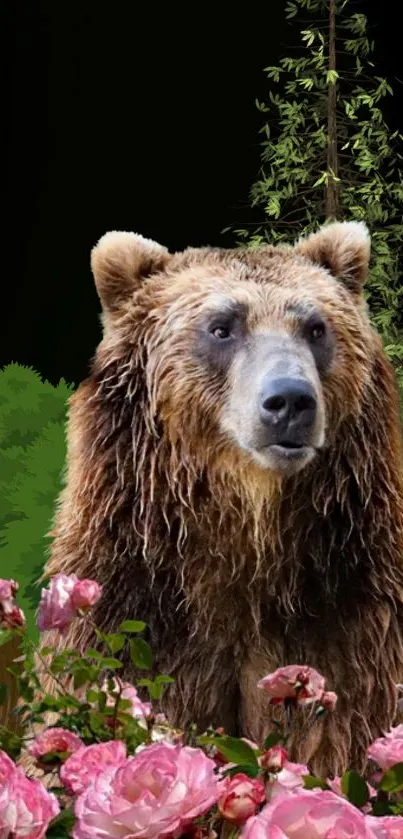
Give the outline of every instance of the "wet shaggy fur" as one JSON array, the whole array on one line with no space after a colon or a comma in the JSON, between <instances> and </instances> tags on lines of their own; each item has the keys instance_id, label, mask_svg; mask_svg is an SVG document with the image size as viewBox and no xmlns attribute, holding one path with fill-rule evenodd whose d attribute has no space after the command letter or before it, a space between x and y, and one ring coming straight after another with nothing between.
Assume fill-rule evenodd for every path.
<instances>
[{"instance_id":1,"label":"wet shaggy fur","mask_svg":"<svg viewBox=\"0 0 403 839\"><path fill-rule=\"evenodd\" d=\"M103 307L104 335L87 378L72 397L69 412L67 480L59 502L47 575L63 572L94 578L105 587L94 616L98 626L110 633L126 617L146 620L157 672L171 673L176 680L162 703L169 717L178 726L195 720L202 731L210 722L260 742L270 727L271 708L255 683L265 674L286 663L306 663L320 670L340 698L335 713L311 727L304 745L297 741L308 712L296 718L292 757L309 761L314 771L341 773L351 761L360 769L370 739L392 726L396 710L396 682L403 681L403 512L402 453L395 381L378 336L371 329L361 291L368 267L369 247L366 229L356 224L335 224L290 248L265 247L255 250L190 249L172 256L159 245L131 234L106 234L92 255L93 272ZM226 433L223 418L234 384L236 356L228 367L210 365L197 350L197 335L205 312L229 297L247 307L245 338L267 332L295 336L298 325L287 307L307 302L323 314L332 331L335 349L332 365L320 378L326 421L326 443L302 471L285 475L263 468ZM71 628L66 642L82 648L95 641L91 628L77 620ZM134 676L128 660L123 675Z\"/></svg>"}]
</instances>

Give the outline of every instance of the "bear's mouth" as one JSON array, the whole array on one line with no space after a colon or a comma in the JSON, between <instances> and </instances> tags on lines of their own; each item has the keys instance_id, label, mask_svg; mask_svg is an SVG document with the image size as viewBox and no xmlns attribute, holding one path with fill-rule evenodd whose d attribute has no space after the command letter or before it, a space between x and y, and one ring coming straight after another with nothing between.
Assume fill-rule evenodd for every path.
<instances>
[{"instance_id":1,"label":"bear's mouth","mask_svg":"<svg viewBox=\"0 0 403 839\"><path fill-rule=\"evenodd\" d=\"M283 448L288 449L298 449L303 448L303 444L294 442L292 441L280 441L278 445Z\"/></svg>"},{"instance_id":2,"label":"bear's mouth","mask_svg":"<svg viewBox=\"0 0 403 839\"><path fill-rule=\"evenodd\" d=\"M273 444L268 447L276 456L284 457L288 459L296 459L305 458L312 455L312 446L310 446L290 441L282 441L277 444Z\"/></svg>"}]
</instances>

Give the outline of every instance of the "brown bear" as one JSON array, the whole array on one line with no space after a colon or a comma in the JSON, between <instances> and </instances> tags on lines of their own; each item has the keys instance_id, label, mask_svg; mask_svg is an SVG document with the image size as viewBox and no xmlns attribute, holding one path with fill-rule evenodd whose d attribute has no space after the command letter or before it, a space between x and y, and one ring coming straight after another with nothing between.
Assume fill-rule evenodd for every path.
<instances>
[{"instance_id":1,"label":"brown bear","mask_svg":"<svg viewBox=\"0 0 403 839\"><path fill-rule=\"evenodd\" d=\"M92 267L103 310L103 336L88 376L71 399L68 432L67 480L58 506L47 576L62 572L97 579L104 591L94 614L99 627L110 633L126 618L144 619L148 626L157 672L171 673L175 681L161 704L174 725L195 722L201 732L210 724L225 726L226 733L246 736L260 743L270 728L271 707L257 680L283 664L305 663L318 669L338 696L337 710L311 727L303 743L299 737L305 711L295 720L292 757L309 762L314 771L340 773L351 762L360 769L369 740L391 726L396 710L396 682L403 680L403 470L397 392L391 367L369 320L363 292L370 254L369 234L363 222L330 223L292 247L265 246L255 249L192 248L172 255L162 246L133 233L110 232L92 250ZM66 641L81 648L95 641L91 627L80 621L73 624ZM129 661L125 662L124 677L134 677Z\"/></svg>"}]
</instances>

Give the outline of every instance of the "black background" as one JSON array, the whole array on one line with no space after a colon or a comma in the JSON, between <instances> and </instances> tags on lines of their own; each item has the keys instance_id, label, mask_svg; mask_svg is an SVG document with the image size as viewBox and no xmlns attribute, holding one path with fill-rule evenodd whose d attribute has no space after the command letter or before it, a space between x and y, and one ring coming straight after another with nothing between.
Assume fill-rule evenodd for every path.
<instances>
[{"instance_id":1,"label":"black background","mask_svg":"<svg viewBox=\"0 0 403 839\"><path fill-rule=\"evenodd\" d=\"M10 49L3 106L8 149L3 160L6 181L4 249L10 260L3 260L3 316L1 366L13 360L32 366L55 384L62 377L77 384L85 375L100 334L99 305L89 270L89 253L96 240L109 229L129 229L160 241L172 250L202 244L232 246L234 235L220 235L227 224L250 225L256 218L248 206L248 192L259 168L259 131L264 119L255 106L255 98L267 98L268 87L263 68L287 54L294 37L284 18L285 0L268 0L263 4L203 5L150 4L128 3L20 3L10 5L9 20L3 33ZM376 43L376 74L389 77L396 93L384 110L391 128L400 128L403 102L401 31L398 22L398 2L363 1L356 6L367 13Z\"/></svg>"}]
</instances>

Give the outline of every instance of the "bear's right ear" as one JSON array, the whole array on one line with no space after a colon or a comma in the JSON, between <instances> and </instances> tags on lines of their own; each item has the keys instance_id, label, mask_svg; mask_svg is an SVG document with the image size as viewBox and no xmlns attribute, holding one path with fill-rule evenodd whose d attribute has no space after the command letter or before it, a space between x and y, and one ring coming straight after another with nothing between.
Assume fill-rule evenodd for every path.
<instances>
[{"instance_id":1,"label":"bear's right ear","mask_svg":"<svg viewBox=\"0 0 403 839\"><path fill-rule=\"evenodd\" d=\"M164 269L171 257L167 249L156 242L131 232L112 231L105 234L93 249L91 255L91 266L97 290L104 312L112 313L118 311L121 305L136 289L144 278Z\"/></svg>"},{"instance_id":2,"label":"bear's right ear","mask_svg":"<svg viewBox=\"0 0 403 839\"><path fill-rule=\"evenodd\" d=\"M367 276L370 256L370 238L368 229L363 222L335 222L326 224L317 231L298 241L294 248L297 253L304 256L313 262L326 268L346 286L352 294L360 295Z\"/></svg>"}]
</instances>

